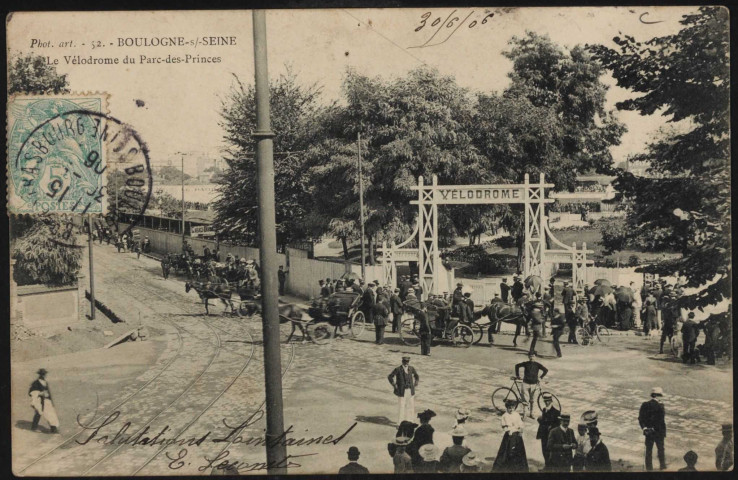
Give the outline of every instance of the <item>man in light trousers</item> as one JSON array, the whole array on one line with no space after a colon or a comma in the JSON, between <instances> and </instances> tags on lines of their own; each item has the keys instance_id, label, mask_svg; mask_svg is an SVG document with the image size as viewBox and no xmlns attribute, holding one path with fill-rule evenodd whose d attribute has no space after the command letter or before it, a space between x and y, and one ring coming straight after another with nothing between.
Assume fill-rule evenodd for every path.
<instances>
[{"instance_id":1,"label":"man in light trousers","mask_svg":"<svg viewBox=\"0 0 738 480\"><path fill-rule=\"evenodd\" d=\"M393 387L394 393L398 398L398 426L403 420L412 421L416 419L414 401L415 389L419 381L419 377L413 366L409 366L410 360L410 356L402 356L402 365L395 368L388 376L388 380Z\"/></svg>"}]
</instances>

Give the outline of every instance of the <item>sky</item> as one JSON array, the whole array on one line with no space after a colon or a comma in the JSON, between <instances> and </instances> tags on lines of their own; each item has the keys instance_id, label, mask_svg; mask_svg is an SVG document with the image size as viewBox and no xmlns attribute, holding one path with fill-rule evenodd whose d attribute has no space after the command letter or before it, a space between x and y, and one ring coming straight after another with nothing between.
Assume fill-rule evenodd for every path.
<instances>
[{"instance_id":1,"label":"sky","mask_svg":"<svg viewBox=\"0 0 738 480\"><path fill-rule=\"evenodd\" d=\"M221 155L226 147L219 114L221 103L237 79L252 84L254 76L251 11L232 11L15 13L7 25L8 53L31 52L59 60L57 72L67 74L72 91L96 91L109 93L109 114L133 126L148 144L153 164L179 163L179 156L184 153L187 173L197 174L196 159ZM511 37L524 35L527 29L547 36L564 47L600 43L614 47L612 38L622 33L644 40L678 32L680 17L697 9L685 7L605 7L491 9L473 8L307 10L267 11L267 34L269 74L272 79L286 72L288 65L298 76L298 82L322 84L324 101L341 99L341 83L347 67L363 74L394 78L424 64L438 68L441 73L454 76L458 84L473 91L502 91L507 85L511 62L502 55ZM633 112L618 112L618 117L628 128L621 145L611 149L616 162L641 151L666 119L658 115L643 117ZM211 36L232 37L234 45L217 46L127 47L118 44L128 38L174 37L193 39ZM220 63L139 64L140 55L150 57L187 56L221 57ZM99 65L68 65L66 57L85 57L134 57L137 64ZM607 96L609 107L633 94L615 86L612 78L604 75L603 82L611 86ZM449 28L442 28L457 16L458 20ZM416 31L427 12L425 26ZM50 42L50 46L39 47L39 42ZM433 27L436 17L443 20ZM64 46L63 42L72 42L74 46Z\"/></svg>"}]
</instances>

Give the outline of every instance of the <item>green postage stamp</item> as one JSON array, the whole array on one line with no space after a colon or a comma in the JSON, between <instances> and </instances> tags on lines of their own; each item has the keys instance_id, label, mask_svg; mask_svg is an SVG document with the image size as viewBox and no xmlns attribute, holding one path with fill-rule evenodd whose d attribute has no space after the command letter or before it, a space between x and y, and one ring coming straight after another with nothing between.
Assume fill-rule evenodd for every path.
<instances>
[{"instance_id":1,"label":"green postage stamp","mask_svg":"<svg viewBox=\"0 0 738 480\"><path fill-rule=\"evenodd\" d=\"M105 131L102 127L107 107L107 94L68 94L56 96L13 96L8 101L8 155L7 159L8 179L8 210L13 213L104 213L106 209L105 181L107 164Z\"/></svg>"}]
</instances>

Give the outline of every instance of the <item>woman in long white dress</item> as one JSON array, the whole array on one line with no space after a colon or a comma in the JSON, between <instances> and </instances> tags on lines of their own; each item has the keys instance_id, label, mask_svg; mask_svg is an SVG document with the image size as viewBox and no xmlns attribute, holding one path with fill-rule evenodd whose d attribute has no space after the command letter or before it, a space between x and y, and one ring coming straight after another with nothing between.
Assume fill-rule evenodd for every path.
<instances>
[{"instance_id":1,"label":"woman in long white dress","mask_svg":"<svg viewBox=\"0 0 738 480\"><path fill-rule=\"evenodd\" d=\"M523 421L519 414L515 411L517 404L516 400L509 400L505 403L507 412L501 416L501 425L504 432L503 438L496 458L493 465L493 471L524 472L528 471L527 457L522 437L523 425Z\"/></svg>"}]
</instances>

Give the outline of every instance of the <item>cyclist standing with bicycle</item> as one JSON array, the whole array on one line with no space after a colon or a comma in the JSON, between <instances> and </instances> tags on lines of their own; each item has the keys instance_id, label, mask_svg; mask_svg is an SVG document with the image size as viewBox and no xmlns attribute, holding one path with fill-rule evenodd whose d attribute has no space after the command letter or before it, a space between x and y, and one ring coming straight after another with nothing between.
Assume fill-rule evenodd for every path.
<instances>
[{"instance_id":1,"label":"cyclist standing with bicycle","mask_svg":"<svg viewBox=\"0 0 738 480\"><path fill-rule=\"evenodd\" d=\"M519 381L521 378L519 372L520 368L523 368L523 376L522 380L523 384L521 391L524 397L523 401L525 405L525 394L527 393L529 405L530 405L529 414L529 418L534 418L533 413L533 404L534 402L533 393L539 381L547 375L548 369L538 362L534 361L535 355L533 352L528 354L528 361L519 363L515 365L515 376Z\"/></svg>"}]
</instances>

